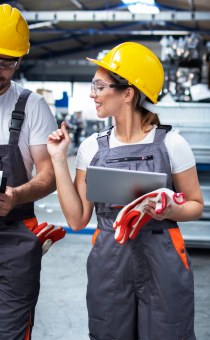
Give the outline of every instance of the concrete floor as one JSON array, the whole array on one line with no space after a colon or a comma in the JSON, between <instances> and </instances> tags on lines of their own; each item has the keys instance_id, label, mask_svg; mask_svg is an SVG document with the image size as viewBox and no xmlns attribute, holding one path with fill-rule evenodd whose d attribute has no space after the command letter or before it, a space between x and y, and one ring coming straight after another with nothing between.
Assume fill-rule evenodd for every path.
<instances>
[{"instance_id":1,"label":"concrete floor","mask_svg":"<svg viewBox=\"0 0 210 340\"><path fill-rule=\"evenodd\" d=\"M87 282L86 271L86 260L91 248L91 235L79 235L69 234L61 241L56 243L43 258L42 264L41 285L41 290L39 299L36 310L35 325L32 338L34 340L89 340L88 335L86 301L86 286ZM210 250L198 249L188 249L194 269L195 283L195 306L196 310L195 317L195 329L197 340L210 340L210 328L209 324L210 320Z\"/></svg>"}]
</instances>

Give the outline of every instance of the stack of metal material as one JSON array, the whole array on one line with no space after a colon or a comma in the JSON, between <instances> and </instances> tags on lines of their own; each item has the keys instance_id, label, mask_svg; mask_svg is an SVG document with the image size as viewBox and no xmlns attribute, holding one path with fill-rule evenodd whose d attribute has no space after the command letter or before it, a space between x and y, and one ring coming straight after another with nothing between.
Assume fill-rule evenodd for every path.
<instances>
[{"instance_id":1,"label":"stack of metal material","mask_svg":"<svg viewBox=\"0 0 210 340\"><path fill-rule=\"evenodd\" d=\"M210 104L206 103L159 103L158 105L160 114L159 117L162 124L167 124L172 125L173 129L174 130L184 137L191 147L195 157L199 180L204 201L204 215L199 221L191 222L179 223L179 225L187 246L196 247L210 247Z\"/></svg>"}]
</instances>

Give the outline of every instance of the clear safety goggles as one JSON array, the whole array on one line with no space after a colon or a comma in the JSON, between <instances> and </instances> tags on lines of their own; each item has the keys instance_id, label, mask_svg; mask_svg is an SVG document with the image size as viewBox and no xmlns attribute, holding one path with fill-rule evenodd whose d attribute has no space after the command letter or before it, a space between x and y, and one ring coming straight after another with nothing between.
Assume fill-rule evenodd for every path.
<instances>
[{"instance_id":1,"label":"clear safety goggles","mask_svg":"<svg viewBox=\"0 0 210 340\"><path fill-rule=\"evenodd\" d=\"M130 85L119 85L108 83L100 79L97 80L93 79L91 85L91 93L93 92L95 96L102 96L106 94L111 93L113 92L113 88L126 88Z\"/></svg>"},{"instance_id":2,"label":"clear safety goggles","mask_svg":"<svg viewBox=\"0 0 210 340\"><path fill-rule=\"evenodd\" d=\"M14 69L17 65L19 58L17 57L18 58L9 59L1 58L0 56L0 69L5 70Z\"/></svg>"}]
</instances>

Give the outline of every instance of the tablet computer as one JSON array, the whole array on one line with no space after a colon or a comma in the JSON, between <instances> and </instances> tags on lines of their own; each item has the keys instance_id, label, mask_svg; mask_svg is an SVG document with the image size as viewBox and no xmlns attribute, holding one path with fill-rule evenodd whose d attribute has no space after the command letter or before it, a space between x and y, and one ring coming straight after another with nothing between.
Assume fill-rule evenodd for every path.
<instances>
[{"instance_id":1,"label":"tablet computer","mask_svg":"<svg viewBox=\"0 0 210 340\"><path fill-rule=\"evenodd\" d=\"M109 168L100 167L88 166L87 171L87 200L93 202L98 202L114 204L121 205L126 205L142 195L160 188L166 188L167 174L163 173L148 172L128 170Z\"/></svg>"},{"instance_id":2,"label":"tablet computer","mask_svg":"<svg viewBox=\"0 0 210 340\"><path fill-rule=\"evenodd\" d=\"M5 193L7 181L7 178L5 177L3 177L3 171L0 171L0 193Z\"/></svg>"}]
</instances>

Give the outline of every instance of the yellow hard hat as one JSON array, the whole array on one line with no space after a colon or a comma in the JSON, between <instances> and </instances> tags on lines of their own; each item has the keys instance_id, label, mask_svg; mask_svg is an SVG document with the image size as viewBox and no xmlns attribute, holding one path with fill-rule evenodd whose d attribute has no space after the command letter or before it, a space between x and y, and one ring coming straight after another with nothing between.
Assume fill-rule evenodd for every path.
<instances>
[{"instance_id":1,"label":"yellow hard hat","mask_svg":"<svg viewBox=\"0 0 210 340\"><path fill-rule=\"evenodd\" d=\"M134 85L140 90L155 104L157 103L157 99L160 92L162 88L164 80L164 71L162 65L159 60L154 53L144 46L140 44L131 42L127 42L119 45L114 48L100 61L88 58L87 59L92 62L110 71L115 73L129 81L129 85Z\"/></svg>"},{"instance_id":2,"label":"yellow hard hat","mask_svg":"<svg viewBox=\"0 0 210 340\"><path fill-rule=\"evenodd\" d=\"M29 52L30 45L29 40L29 31L28 26L25 20L22 16L20 11L15 8L12 8L10 5L4 4L0 6L0 54L16 57L20 57Z\"/></svg>"}]
</instances>

